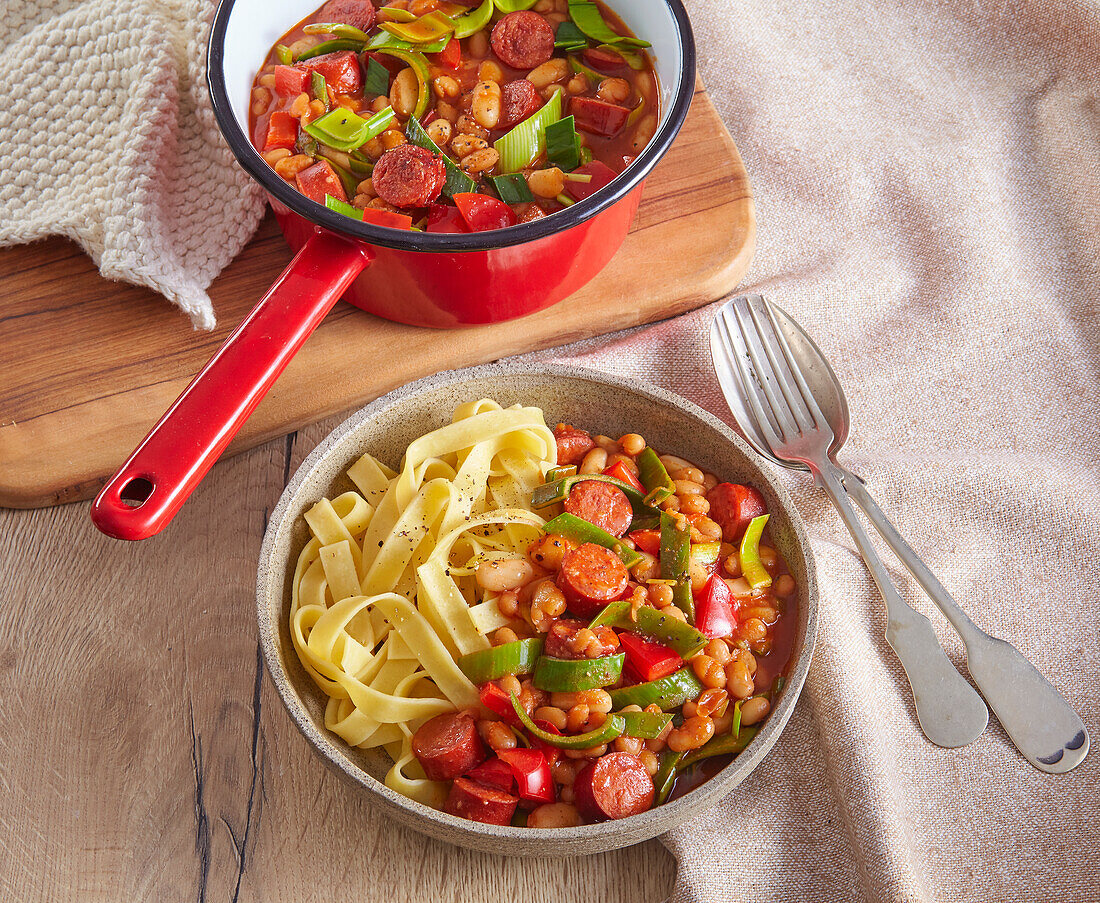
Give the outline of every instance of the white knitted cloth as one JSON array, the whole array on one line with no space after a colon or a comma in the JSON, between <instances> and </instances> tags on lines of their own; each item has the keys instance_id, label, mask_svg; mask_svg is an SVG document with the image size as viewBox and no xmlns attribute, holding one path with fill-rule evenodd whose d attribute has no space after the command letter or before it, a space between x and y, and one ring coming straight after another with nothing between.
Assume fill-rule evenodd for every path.
<instances>
[{"instance_id":1,"label":"white knitted cloth","mask_svg":"<svg viewBox=\"0 0 1100 903\"><path fill-rule=\"evenodd\" d=\"M196 327L212 328L216 319L206 288L251 237L264 211L261 191L235 164L215 124L205 83L205 47L214 8L212 0L65 0L50 4L25 0L4 0L0 29L9 95L0 115L0 244L16 244L59 233L78 242L97 264L105 277L145 285L163 294L187 312Z\"/></svg>"}]
</instances>

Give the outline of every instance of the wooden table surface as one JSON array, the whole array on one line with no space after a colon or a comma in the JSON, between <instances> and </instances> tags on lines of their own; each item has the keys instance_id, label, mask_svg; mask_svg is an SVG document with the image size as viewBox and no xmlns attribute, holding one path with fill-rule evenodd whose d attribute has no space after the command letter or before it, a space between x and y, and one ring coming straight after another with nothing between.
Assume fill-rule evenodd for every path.
<instances>
[{"instance_id":1,"label":"wooden table surface","mask_svg":"<svg viewBox=\"0 0 1100 903\"><path fill-rule=\"evenodd\" d=\"M0 899L7 901L294 901L570 901L662 901L672 889L676 864L657 840L619 852L569 860L513 860L460 850L422 837L385 820L356 792L324 769L283 710L260 660L253 609L255 568L267 516L298 463L340 419L336 417L217 464L169 529L151 540L130 544L108 539L92 528L86 503L30 511L0 510L0 789Z\"/></svg>"}]
</instances>

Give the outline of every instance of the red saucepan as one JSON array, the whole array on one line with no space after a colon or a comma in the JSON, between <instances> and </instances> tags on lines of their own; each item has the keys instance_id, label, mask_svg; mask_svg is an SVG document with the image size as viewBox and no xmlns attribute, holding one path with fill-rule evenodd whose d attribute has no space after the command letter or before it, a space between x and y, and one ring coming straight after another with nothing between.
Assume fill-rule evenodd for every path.
<instances>
[{"instance_id":1,"label":"red saucepan","mask_svg":"<svg viewBox=\"0 0 1100 903\"><path fill-rule=\"evenodd\" d=\"M167 525L300 347L340 297L376 316L424 327L448 328L505 321L543 309L577 291L605 266L623 242L640 201L644 180L671 144L686 117L695 83L695 50L690 25L680 0L621 0L611 5L635 33L649 40L660 84L661 119L653 140L623 174L591 196L552 216L499 230L464 234L440 234L395 230L353 220L313 202L289 186L269 168L247 138L252 77L271 47L290 26L311 14L320 0L222 0L213 21L208 53L208 78L216 121L241 166L265 188L281 228L296 255L273 286L155 426L94 501L91 518L101 531L119 539L138 540L154 535Z\"/></svg>"}]
</instances>

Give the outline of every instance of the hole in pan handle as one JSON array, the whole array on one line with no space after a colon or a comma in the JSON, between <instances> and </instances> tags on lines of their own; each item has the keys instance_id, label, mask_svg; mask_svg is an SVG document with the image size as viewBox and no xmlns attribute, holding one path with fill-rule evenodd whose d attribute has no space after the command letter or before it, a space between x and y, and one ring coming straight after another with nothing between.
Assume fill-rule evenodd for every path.
<instances>
[{"instance_id":1,"label":"hole in pan handle","mask_svg":"<svg viewBox=\"0 0 1100 903\"><path fill-rule=\"evenodd\" d=\"M91 517L97 529L114 538L138 541L156 534L168 524L298 350L351 283L375 258L369 246L320 230L308 240L267 293L167 411L115 475L107 483L92 504Z\"/></svg>"}]
</instances>

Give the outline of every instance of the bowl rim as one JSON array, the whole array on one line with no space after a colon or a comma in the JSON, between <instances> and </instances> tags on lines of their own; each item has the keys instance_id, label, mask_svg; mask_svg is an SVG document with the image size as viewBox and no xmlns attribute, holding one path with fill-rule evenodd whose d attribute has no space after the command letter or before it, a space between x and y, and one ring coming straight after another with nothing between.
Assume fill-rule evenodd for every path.
<instances>
[{"instance_id":1,"label":"bowl rim","mask_svg":"<svg viewBox=\"0 0 1100 903\"><path fill-rule=\"evenodd\" d=\"M238 163L273 198L307 220L339 234L393 249L429 252L483 251L526 243L569 230L589 220L626 197L642 183L669 148L684 123L695 91L696 55L694 37L682 0L662 0L672 13L681 54L681 82L662 126L635 160L604 189L551 216L497 230L464 234L408 232L352 220L305 197L286 183L264 161L238 123L226 90L224 68L226 31L237 0L220 0L213 19L207 49L207 84L217 125Z\"/></svg>"},{"instance_id":2,"label":"bowl rim","mask_svg":"<svg viewBox=\"0 0 1100 903\"><path fill-rule=\"evenodd\" d=\"M325 763L390 806L405 810L413 827L427 834L422 822L432 822L449 829L445 840L481 849L512 855L561 855L560 846L570 847L569 853L599 852L652 839L726 796L751 773L778 740L792 714L806 679L816 642L819 598L815 562L803 521L780 479L759 465L764 460L721 419L676 393L636 380L586 368L559 364L499 362L440 373L400 386L358 410L339 424L307 455L290 478L268 520L260 552L257 575L256 612L263 660L284 706L299 730ZM272 575L281 588L287 562L269 562L282 531L294 528L285 515L301 488L345 436L378 413L427 391L488 376L531 375L583 380L636 393L656 404L670 406L713 427L757 469L756 477L775 493L791 526L805 566L807 612L804 642L788 674L780 700L750 744L727 765L684 796L633 817L568 828L535 828L487 825L453 816L399 794L358 766L349 763L335 736L316 727L306 707L295 698L294 684L279 664L280 632L267 629L271 605L266 589ZM559 851L539 852L511 851L507 846L515 841L556 843ZM656 811L665 815L659 820L651 818ZM624 833L624 843L614 843Z\"/></svg>"}]
</instances>

